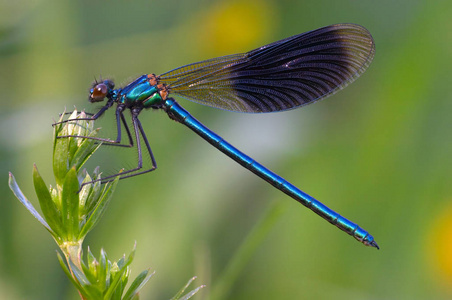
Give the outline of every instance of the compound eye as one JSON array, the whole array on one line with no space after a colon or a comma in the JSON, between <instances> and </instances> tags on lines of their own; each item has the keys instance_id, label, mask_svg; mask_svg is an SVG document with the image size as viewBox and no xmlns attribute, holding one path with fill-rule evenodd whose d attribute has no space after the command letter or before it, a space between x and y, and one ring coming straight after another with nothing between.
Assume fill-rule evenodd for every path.
<instances>
[{"instance_id":1,"label":"compound eye","mask_svg":"<svg viewBox=\"0 0 452 300\"><path fill-rule=\"evenodd\" d=\"M99 83L93 87L90 92L90 99L89 97L90 102L98 102L103 101L105 97L106 97L109 90L108 86L104 83Z\"/></svg>"}]
</instances>

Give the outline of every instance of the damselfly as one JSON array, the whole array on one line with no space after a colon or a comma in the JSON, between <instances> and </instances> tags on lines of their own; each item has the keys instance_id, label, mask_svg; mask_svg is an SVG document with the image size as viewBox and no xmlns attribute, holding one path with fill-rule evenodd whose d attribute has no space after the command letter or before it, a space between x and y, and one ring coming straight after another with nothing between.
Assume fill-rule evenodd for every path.
<instances>
[{"instance_id":1,"label":"damselfly","mask_svg":"<svg viewBox=\"0 0 452 300\"><path fill-rule=\"evenodd\" d=\"M100 179L104 183L118 176L122 179L153 171L157 166L150 145L138 116L143 109L163 109L171 119L185 125L222 152L237 162L328 221L366 245L378 248L377 244L369 233L324 205L260 164L234 147L198 121L169 96L173 94L201 104L230 111L252 113L263 113L290 110L320 100L342 89L363 73L373 59L375 48L373 38L365 28L352 24L337 24L297 35L266 45L246 53L225 56L187 65L160 75L150 74L142 75L124 87L116 89L112 79L94 83L88 100L93 103L106 100L106 104L87 120L96 120L109 108L116 104L116 116L117 136L116 140L95 138L105 144L124 146L132 146L135 141L138 151L138 167ZM152 163L150 168L144 170L140 138L142 138ZM133 137L123 114L125 110L130 110L134 132ZM124 127L130 144L121 144L121 123Z\"/></svg>"}]
</instances>

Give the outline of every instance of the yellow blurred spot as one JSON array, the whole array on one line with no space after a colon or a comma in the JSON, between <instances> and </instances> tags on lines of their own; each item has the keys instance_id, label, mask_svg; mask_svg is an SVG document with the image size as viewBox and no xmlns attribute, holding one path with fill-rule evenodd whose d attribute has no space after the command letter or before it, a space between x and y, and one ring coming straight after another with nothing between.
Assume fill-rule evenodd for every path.
<instances>
[{"instance_id":1,"label":"yellow blurred spot","mask_svg":"<svg viewBox=\"0 0 452 300\"><path fill-rule=\"evenodd\" d=\"M269 39L278 23L278 14L270 4L265 1L224 1L204 12L205 16L200 18L202 23L199 27L201 31L198 36L201 44L200 49L206 52L205 54L211 56L217 56L249 51L262 43L271 43Z\"/></svg>"},{"instance_id":2,"label":"yellow blurred spot","mask_svg":"<svg viewBox=\"0 0 452 300\"><path fill-rule=\"evenodd\" d=\"M432 233L429 238L430 239L427 244L429 260L431 261L435 270L446 285L450 287L452 280L452 205L443 210L440 215L436 217L433 225L429 232Z\"/></svg>"}]
</instances>

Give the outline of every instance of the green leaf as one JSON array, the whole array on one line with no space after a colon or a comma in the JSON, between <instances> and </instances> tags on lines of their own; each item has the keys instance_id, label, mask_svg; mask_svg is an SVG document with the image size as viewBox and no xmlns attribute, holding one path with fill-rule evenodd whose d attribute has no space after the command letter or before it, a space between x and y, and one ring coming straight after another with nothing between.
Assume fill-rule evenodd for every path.
<instances>
[{"instance_id":1,"label":"green leaf","mask_svg":"<svg viewBox=\"0 0 452 300\"><path fill-rule=\"evenodd\" d=\"M73 263L71 259L68 259L68 263L71 270L77 280L80 284L80 288L84 291L84 294L88 294L89 295L88 299L93 300L98 299L102 299L102 289L90 282L89 280L81 270Z\"/></svg>"},{"instance_id":2,"label":"green leaf","mask_svg":"<svg viewBox=\"0 0 452 300\"><path fill-rule=\"evenodd\" d=\"M93 300L101 300L103 299L102 294L102 290L100 290L97 286L93 285L88 285L83 287L86 292L90 294L89 298L86 299Z\"/></svg>"},{"instance_id":3,"label":"green leaf","mask_svg":"<svg viewBox=\"0 0 452 300\"><path fill-rule=\"evenodd\" d=\"M199 290L205 287L205 285L203 285L191 291L185 295L181 298L179 299L182 300L187 300L194 296Z\"/></svg>"},{"instance_id":4,"label":"green leaf","mask_svg":"<svg viewBox=\"0 0 452 300\"><path fill-rule=\"evenodd\" d=\"M123 288L120 284L121 280L123 283L125 280L122 275L129 277L130 272L128 268L129 266L132 262L134 258L136 249L136 242L132 251L129 255L125 261L124 256L120 259L116 265L120 268L115 274L115 276L112 281L106 293L105 294L104 299L109 299L114 295L118 288L119 289L123 289Z\"/></svg>"},{"instance_id":5,"label":"green leaf","mask_svg":"<svg viewBox=\"0 0 452 300\"><path fill-rule=\"evenodd\" d=\"M105 290L108 285L107 281L109 280L109 270L110 272L109 264L107 256L107 253L103 250L105 249L101 249L100 254L98 274L97 273L98 281L101 285L102 283L102 290Z\"/></svg>"},{"instance_id":6,"label":"green leaf","mask_svg":"<svg viewBox=\"0 0 452 300\"><path fill-rule=\"evenodd\" d=\"M85 215L87 210L86 208L86 204L89 196L92 190L92 185L90 184L89 184L82 186L82 187L79 193L79 201L80 209L81 207L84 211L83 215L84 213ZM82 182L82 183L91 181L91 178L87 172L82 172L85 173L85 178L83 178L79 173L78 180Z\"/></svg>"},{"instance_id":7,"label":"green leaf","mask_svg":"<svg viewBox=\"0 0 452 300\"><path fill-rule=\"evenodd\" d=\"M90 215L87 221L82 228L80 233L80 237L83 237L98 223L106 209L110 201L117 184L119 180L119 176L109 185L105 185L104 190L102 194L101 199L97 201L97 204L94 210Z\"/></svg>"},{"instance_id":8,"label":"green leaf","mask_svg":"<svg viewBox=\"0 0 452 300\"><path fill-rule=\"evenodd\" d=\"M112 285L112 288L114 291L110 299L113 300L121 300L124 292L125 286L127 285L128 279L131 273L130 268L126 268L125 272L121 274L119 269L114 276L112 274L113 279L112 283L116 285L114 288ZM116 278L119 278L119 282L118 280L116 284Z\"/></svg>"},{"instance_id":9,"label":"green leaf","mask_svg":"<svg viewBox=\"0 0 452 300\"><path fill-rule=\"evenodd\" d=\"M180 298L184 292L188 287L197 277L195 276L196 277L192 277L182 289L170 300L186 300L190 298L197 293L200 289L205 287L205 285L203 285L191 291L185 295L184 294L183 298Z\"/></svg>"},{"instance_id":10,"label":"green leaf","mask_svg":"<svg viewBox=\"0 0 452 300\"><path fill-rule=\"evenodd\" d=\"M66 177L64 181L62 195L62 217L63 225L67 232L68 236L70 240L78 239L79 235L79 194L78 196L79 184L75 168L71 168Z\"/></svg>"},{"instance_id":11,"label":"green leaf","mask_svg":"<svg viewBox=\"0 0 452 300\"><path fill-rule=\"evenodd\" d=\"M123 300L131 300L138 294L141 289L147 282L155 273L155 271L149 274L149 270L145 270L136 277L127 291L123 298Z\"/></svg>"},{"instance_id":12,"label":"green leaf","mask_svg":"<svg viewBox=\"0 0 452 300\"><path fill-rule=\"evenodd\" d=\"M126 262L125 263L125 264L130 265L134 258L136 253L136 248L137 244L135 241L134 246L131 252L128 257Z\"/></svg>"},{"instance_id":13,"label":"green leaf","mask_svg":"<svg viewBox=\"0 0 452 300\"><path fill-rule=\"evenodd\" d=\"M87 116L83 112L78 115L75 109L68 119L70 121L65 123L57 124L54 129L54 157L53 161L54 165L54 172L58 187L61 186L69 169L75 166L77 171L79 171L88 158L101 146L97 143L94 140L85 138L70 137L58 138L62 136L73 136L71 135L93 137L97 134L98 129L94 130L92 123L85 120L79 120ZM61 116L60 122L64 119Z\"/></svg>"},{"instance_id":14,"label":"green leaf","mask_svg":"<svg viewBox=\"0 0 452 300\"><path fill-rule=\"evenodd\" d=\"M101 145L101 143L95 144L95 141L91 139L84 139L84 140L76 150L72 157L70 164L71 166L75 166L78 172L80 169L84 164ZM99 130L95 130L86 136L92 137L96 136L98 131Z\"/></svg>"},{"instance_id":15,"label":"green leaf","mask_svg":"<svg viewBox=\"0 0 452 300\"><path fill-rule=\"evenodd\" d=\"M72 272L81 286L86 286L91 284L87 277L85 275L73 262L69 257L68 262L69 266Z\"/></svg>"},{"instance_id":16,"label":"green leaf","mask_svg":"<svg viewBox=\"0 0 452 300\"><path fill-rule=\"evenodd\" d=\"M103 190L106 188L106 184L102 189L102 185L100 181L97 181L93 184L87 184L83 186L82 190L86 188L89 193L89 195L87 199L86 198L85 206L84 210L86 215L89 216L98 203L98 202ZM98 174L99 167L96 167L93 176L91 177L87 174L82 183L86 183L91 181L93 180L100 179L100 174Z\"/></svg>"},{"instance_id":17,"label":"green leaf","mask_svg":"<svg viewBox=\"0 0 452 300\"><path fill-rule=\"evenodd\" d=\"M49 189L49 191L51 195L53 201L55 205L57 210L61 213L61 203L60 194L57 189L53 188L50 184Z\"/></svg>"},{"instance_id":18,"label":"green leaf","mask_svg":"<svg viewBox=\"0 0 452 300\"><path fill-rule=\"evenodd\" d=\"M42 212L48 224L52 229L56 235L61 236L62 229L61 225L61 216L60 212L56 206L46 185L44 181L40 175L37 168L34 163L33 170L33 180L36 194L38 198Z\"/></svg>"},{"instance_id":19,"label":"green leaf","mask_svg":"<svg viewBox=\"0 0 452 300\"><path fill-rule=\"evenodd\" d=\"M53 144L53 152L54 154L57 148L57 143L58 139L57 138L58 136L61 132L65 124L60 122L64 121L63 120L65 115L65 110L60 116L59 120L58 121L54 126Z\"/></svg>"},{"instance_id":20,"label":"green leaf","mask_svg":"<svg viewBox=\"0 0 452 300\"><path fill-rule=\"evenodd\" d=\"M92 120L80 120L80 119L84 119L88 118L84 111L81 111L79 115L77 115L77 120L78 118L77 124L72 133L72 135L83 136L88 136L91 132L95 131L93 129L93 124L94 124ZM86 141L83 139L79 139L78 142L80 144Z\"/></svg>"},{"instance_id":21,"label":"green leaf","mask_svg":"<svg viewBox=\"0 0 452 300\"><path fill-rule=\"evenodd\" d=\"M43 226L55 237L56 235L55 233L48 224L36 210L26 197L24 195L18 186L16 181L12 173L10 171L9 176L9 186L12 191L16 197Z\"/></svg>"},{"instance_id":22,"label":"green leaf","mask_svg":"<svg viewBox=\"0 0 452 300\"><path fill-rule=\"evenodd\" d=\"M117 289L123 274L127 272L128 272L128 268L131 263L132 263L135 251L133 250L131 254L130 254L128 258L120 269L116 274L115 278L113 278L111 283L107 291L104 296L104 299L110 299L114 293L116 289Z\"/></svg>"},{"instance_id":23,"label":"green leaf","mask_svg":"<svg viewBox=\"0 0 452 300\"><path fill-rule=\"evenodd\" d=\"M94 299L91 295L86 292L84 288L80 285L80 283L73 278L71 273L65 263L61 255L57 251L57 255L60 265L65 273L72 283L80 292L86 299Z\"/></svg>"},{"instance_id":24,"label":"green leaf","mask_svg":"<svg viewBox=\"0 0 452 300\"><path fill-rule=\"evenodd\" d=\"M97 282L97 280L96 273L91 272L91 271L88 264L88 267L83 260L80 261L81 265L82 271L85 275L89 282L91 282L93 284Z\"/></svg>"},{"instance_id":25,"label":"green leaf","mask_svg":"<svg viewBox=\"0 0 452 300\"><path fill-rule=\"evenodd\" d=\"M67 134L67 125L60 124L54 127L54 132L53 167L55 179L58 186L60 187L62 186L67 173L69 169L68 152L69 142L69 138L58 138L58 136ZM61 117L60 121L63 119Z\"/></svg>"},{"instance_id":26,"label":"green leaf","mask_svg":"<svg viewBox=\"0 0 452 300\"><path fill-rule=\"evenodd\" d=\"M195 276L191 278L181 290L179 290L179 292L172 298L170 299L172 300L176 300L180 298L184 292L188 287L197 277Z\"/></svg>"},{"instance_id":27,"label":"green leaf","mask_svg":"<svg viewBox=\"0 0 452 300\"><path fill-rule=\"evenodd\" d=\"M117 265L119 269L123 267L124 266L126 261L125 260L125 255L124 255L116 262L116 266Z\"/></svg>"},{"instance_id":28,"label":"green leaf","mask_svg":"<svg viewBox=\"0 0 452 300\"><path fill-rule=\"evenodd\" d=\"M89 247L88 248L88 253L87 255L88 265L91 273L95 275L97 277L98 272L98 268L99 264L96 259L95 257L92 253Z\"/></svg>"},{"instance_id":29,"label":"green leaf","mask_svg":"<svg viewBox=\"0 0 452 300\"><path fill-rule=\"evenodd\" d=\"M81 121L75 120L77 121L72 121L65 123L68 125L64 128L68 130L67 131L66 135L79 135L80 131L80 129L85 127L86 123L86 121L80 120ZM69 142L67 151L68 161L69 162L73 159L72 158L79 147L80 143L84 140L83 138L69 137L70 138L66 138ZM72 115L68 118L71 119L75 119L79 118L79 116L75 110ZM73 167L73 165L69 164L69 167Z\"/></svg>"},{"instance_id":30,"label":"green leaf","mask_svg":"<svg viewBox=\"0 0 452 300\"><path fill-rule=\"evenodd\" d=\"M86 202L85 207L85 212L88 217L92 216L91 215L94 211L104 190L107 188L107 185L102 186L101 181L97 181L93 184L87 185L85 186L91 186L92 188L91 192ZM89 181L84 181L87 182Z\"/></svg>"}]
</instances>

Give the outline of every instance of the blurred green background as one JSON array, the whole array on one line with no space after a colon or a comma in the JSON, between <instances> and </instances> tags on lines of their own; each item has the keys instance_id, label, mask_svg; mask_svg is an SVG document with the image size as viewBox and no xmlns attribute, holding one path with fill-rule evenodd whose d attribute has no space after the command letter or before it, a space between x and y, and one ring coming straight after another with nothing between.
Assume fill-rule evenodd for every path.
<instances>
[{"instance_id":1,"label":"blurred green background","mask_svg":"<svg viewBox=\"0 0 452 300\"><path fill-rule=\"evenodd\" d=\"M46 231L13 196L7 185L8 171L12 171L25 194L37 205L31 178L32 164L36 162L46 182L51 183L52 123L65 108L72 110L74 106L93 112L97 107L87 102L87 91L95 77L113 78L119 86L144 73L162 73L185 64L222 55L247 51L273 41L330 24L347 22L361 24L373 34L377 47L375 59L366 73L348 88L328 99L299 110L269 115L246 115L216 110L179 99L181 104L202 122L243 151L370 232L381 247L380 251L365 247L238 165L183 126L171 121L163 112L146 111L140 115L160 168L155 172L120 182L107 213L85 242L97 254L102 246L114 261L138 243L137 255L132 267L135 275L147 268L158 271L142 292L142 299L169 299L192 275L198 275L197 285L208 284L194 299L210 299L211 291L222 284L224 270L255 224L276 205L283 213L227 290L226 299L452 299L452 141L451 136L452 88L452 2L447 0L355 1L350 0L182 1L135 1L1 0L0 5L0 125L2 198L0 205L0 299L79 299L61 269L55 255L56 245ZM99 164L107 173L117 167L132 165L137 154L108 147L99 151ZM114 134L113 114L104 117L106 135Z\"/></svg>"}]
</instances>

